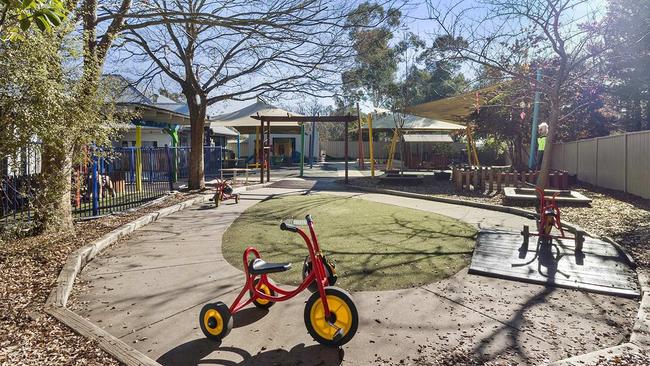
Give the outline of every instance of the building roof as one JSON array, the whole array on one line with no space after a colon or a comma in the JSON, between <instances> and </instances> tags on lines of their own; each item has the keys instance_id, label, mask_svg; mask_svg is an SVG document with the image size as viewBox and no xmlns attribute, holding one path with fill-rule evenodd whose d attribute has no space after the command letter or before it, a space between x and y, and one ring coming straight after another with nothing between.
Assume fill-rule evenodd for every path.
<instances>
[{"instance_id":1,"label":"building roof","mask_svg":"<svg viewBox=\"0 0 650 366\"><path fill-rule=\"evenodd\" d=\"M465 126L449 122L437 120L408 114L404 115L404 124L402 128L404 130L429 131L445 131L464 130ZM399 118L393 113L381 113L383 114L373 115L373 120L372 124L373 130L392 130L396 128L395 118Z\"/></svg>"},{"instance_id":2,"label":"building roof","mask_svg":"<svg viewBox=\"0 0 650 366\"><path fill-rule=\"evenodd\" d=\"M279 108L260 100L237 111L232 112L216 116L211 119L209 127L213 129L219 127L231 127L237 129L240 133L247 134L252 134L256 133L256 128L261 126L261 122L251 116L301 116L301 115ZM273 133L300 133L300 124L296 122L275 122L271 124L271 129Z\"/></svg>"},{"instance_id":3,"label":"building roof","mask_svg":"<svg viewBox=\"0 0 650 366\"><path fill-rule=\"evenodd\" d=\"M454 141L449 135L437 134L404 134L403 137L405 142L439 142L450 143Z\"/></svg>"}]
</instances>

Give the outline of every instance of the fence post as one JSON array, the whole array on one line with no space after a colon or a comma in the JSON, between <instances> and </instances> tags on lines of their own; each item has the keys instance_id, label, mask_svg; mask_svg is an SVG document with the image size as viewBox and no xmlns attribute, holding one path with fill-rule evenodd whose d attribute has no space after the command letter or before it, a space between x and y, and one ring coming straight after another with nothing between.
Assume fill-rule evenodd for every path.
<instances>
[{"instance_id":1,"label":"fence post","mask_svg":"<svg viewBox=\"0 0 650 366\"><path fill-rule=\"evenodd\" d=\"M169 146L166 146L166 151L168 166L168 179L170 192L174 190L174 184L173 186L174 181L172 159L170 148Z\"/></svg>"},{"instance_id":2,"label":"fence post","mask_svg":"<svg viewBox=\"0 0 650 366\"><path fill-rule=\"evenodd\" d=\"M92 161L92 216L99 216L98 188L98 157L93 154Z\"/></svg>"},{"instance_id":3,"label":"fence post","mask_svg":"<svg viewBox=\"0 0 650 366\"><path fill-rule=\"evenodd\" d=\"M217 163L217 175L221 178L219 179L223 179L222 166L223 153L222 148L221 146L217 146L216 149L215 149L218 154Z\"/></svg>"}]
</instances>

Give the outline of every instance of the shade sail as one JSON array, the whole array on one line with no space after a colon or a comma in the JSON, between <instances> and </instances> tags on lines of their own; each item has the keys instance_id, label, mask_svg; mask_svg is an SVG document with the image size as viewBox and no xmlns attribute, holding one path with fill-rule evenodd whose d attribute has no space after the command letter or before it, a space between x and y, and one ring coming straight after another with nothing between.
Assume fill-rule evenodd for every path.
<instances>
[{"instance_id":1,"label":"shade sail","mask_svg":"<svg viewBox=\"0 0 650 366\"><path fill-rule=\"evenodd\" d=\"M476 110L477 102L477 92L478 94L478 104L479 108L490 104L490 100L498 93L498 85L495 85L459 95L412 106L405 108L405 112L421 117L444 121L450 121L462 123Z\"/></svg>"},{"instance_id":2,"label":"shade sail","mask_svg":"<svg viewBox=\"0 0 650 366\"><path fill-rule=\"evenodd\" d=\"M300 116L300 114L296 114L274 106L262 101L258 101L241 109L233 112L220 115L211 118L210 128L223 127L227 127L234 128L243 134L256 134L256 128L261 125L259 120L252 118L252 116L289 116ZM271 127L272 133L289 133L293 134L300 133L300 124L296 122L272 122Z\"/></svg>"},{"instance_id":3,"label":"shade sail","mask_svg":"<svg viewBox=\"0 0 650 366\"><path fill-rule=\"evenodd\" d=\"M429 131L447 131L464 130L465 126L453 123L408 114L403 116L404 118L404 124L402 128L404 130ZM396 128L396 124L395 121L396 115L392 113L381 113L383 114L373 115L373 122L372 124L373 130L392 130Z\"/></svg>"},{"instance_id":4,"label":"shade sail","mask_svg":"<svg viewBox=\"0 0 650 366\"><path fill-rule=\"evenodd\" d=\"M425 143L432 142L438 142L449 143L453 142L452 138L448 135L434 134L404 134L403 137L405 142L421 142Z\"/></svg>"}]
</instances>

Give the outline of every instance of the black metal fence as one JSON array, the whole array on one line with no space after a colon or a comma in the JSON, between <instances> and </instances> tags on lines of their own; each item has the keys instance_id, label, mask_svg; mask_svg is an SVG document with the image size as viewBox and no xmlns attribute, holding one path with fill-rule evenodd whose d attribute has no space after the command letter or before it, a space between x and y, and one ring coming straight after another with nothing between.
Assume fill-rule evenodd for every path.
<instances>
[{"instance_id":1,"label":"black metal fence","mask_svg":"<svg viewBox=\"0 0 650 366\"><path fill-rule=\"evenodd\" d=\"M176 182L189 177L189 148L183 147L142 148L126 147L107 149L87 149L84 161L73 167L72 177L71 204L74 217L78 218L95 217L136 207L164 195L173 190ZM35 200L39 189L40 159L40 144L34 144L20 150L15 157L7 157L0 160L0 232L13 228L29 227L33 221ZM206 146L204 152L205 176L210 177L220 176L224 161L223 157L224 149L219 146Z\"/></svg>"},{"instance_id":2,"label":"black metal fence","mask_svg":"<svg viewBox=\"0 0 650 366\"><path fill-rule=\"evenodd\" d=\"M41 144L35 142L29 144L18 151L13 156L5 157L0 159L0 236L9 230L20 230L29 228L31 221L32 223L34 213L33 206L36 193L36 175L40 173L41 159Z\"/></svg>"},{"instance_id":3,"label":"black metal fence","mask_svg":"<svg viewBox=\"0 0 650 366\"><path fill-rule=\"evenodd\" d=\"M88 155L87 161L79 165L73 173L73 192L72 196L73 214L77 217L91 217L121 211L138 206L146 202L162 196L174 189L174 154L171 148L134 148L125 147L106 151L98 150Z\"/></svg>"}]
</instances>

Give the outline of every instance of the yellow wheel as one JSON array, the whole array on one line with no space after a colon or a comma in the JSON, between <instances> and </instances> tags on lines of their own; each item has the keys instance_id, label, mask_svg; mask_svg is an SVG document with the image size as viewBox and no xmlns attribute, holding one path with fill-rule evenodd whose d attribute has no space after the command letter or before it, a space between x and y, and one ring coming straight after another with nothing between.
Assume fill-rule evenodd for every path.
<instances>
[{"instance_id":1,"label":"yellow wheel","mask_svg":"<svg viewBox=\"0 0 650 366\"><path fill-rule=\"evenodd\" d=\"M253 301L254 305L259 308L267 309L274 305L274 302L269 300L261 299L257 299ZM275 296L275 292L271 289L265 284L262 284L259 288L260 291L265 294L269 296ZM260 279L259 278L254 281L254 287L258 287L257 286L260 281ZM251 295L252 298L252 292L250 295Z\"/></svg>"},{"instance_id":2,"label":"yellow wheel","mask_svg":"<svg viewBox=\"0 0 650 366\"><path fill-rule=\"evenodd\" d=\"M209 339L218 341L227 336L233 327L233 319L227 306L222 302L218 302L211 304L206 304L201 310L199 317L200 327L204 335Z\"/></svg>"},{"instance_id":3,"label":"yellow wheel","mask_svg":"<svg viewBox=\"0 0 650 366\"><path fill-rule=\"evenodd\" d=\"M304 319L306 327L309 333L318 343L329 346L342 346L351 340L357 331L359 321L357 309L348 293L341 289L336 287L328 287L325 289L328 306L330 311L330 318L326 319L323 302L318 291L313 293L306 304L304 312Z\"/></svg>"}]
</instances>

